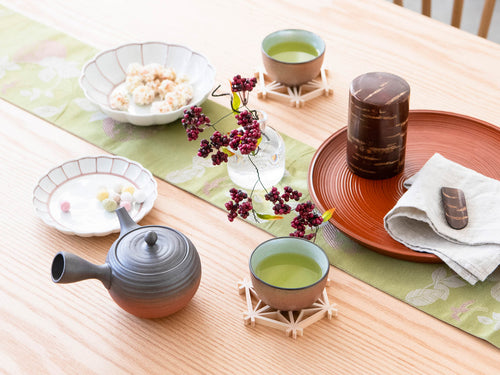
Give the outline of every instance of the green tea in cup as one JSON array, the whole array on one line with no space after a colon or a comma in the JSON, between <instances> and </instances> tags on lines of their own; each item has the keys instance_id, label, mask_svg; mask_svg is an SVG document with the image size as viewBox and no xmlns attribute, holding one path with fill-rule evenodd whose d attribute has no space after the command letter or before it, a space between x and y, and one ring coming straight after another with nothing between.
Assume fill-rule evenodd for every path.
<instances>
[{"instance_id":1,"label":"green tea in cup","mask_svg":"<svg viewBox=\"0 0 500 375\"><path fill-rule=\"evenodd\" d=\"M315 59L319 54L318 50L314 46L310 44L305 42L295 41L286 41L273 45L269 48L267 52L269 56L279 61L289 63L300 63L309 61Z\"/></svg>"},{"instance_id":2,"label":"green tea in cup","mask_svg":"<svg viewBox=\"0 0 500 375\"><path fill-rule=\"evenodd\" d=\"M313 284L321 279L322 275L322 270L318 263L313 259L305 255L296 253L288 253L284 252L271 255L265 258L254 267L255 275L265 282L278 287L287 288L299 288Z\"/></svg>"},{"instance_id":3,"label":"green tea in cup","mask_svg":"<svg viewBox=\"0 0 500 375\"><path fill-rule=\"evenodd\" d=\"M328 258L323 250L316 244L303 238L291 237L277 237L261 243L251 254L249 264L252 284L259 298L268 305L279 310L298 310L309 307L318 299L325 287L330 266Z\"/></svg>"},{"instance_id":4,"label":"green tea in cup","mask_svg":"<svg viewBox=\"0 0 500 375\"><path fill-rule=\"evenodd\" d=\"M322 38L316 34L307 30L293 29L286 29L276 31L266 36L261 43L261 52L264 66L267 76L274 80L287 86L298 86L308 82L316 78L320 73L323 62L326 45Z\"/></svg>"}]
</instances>

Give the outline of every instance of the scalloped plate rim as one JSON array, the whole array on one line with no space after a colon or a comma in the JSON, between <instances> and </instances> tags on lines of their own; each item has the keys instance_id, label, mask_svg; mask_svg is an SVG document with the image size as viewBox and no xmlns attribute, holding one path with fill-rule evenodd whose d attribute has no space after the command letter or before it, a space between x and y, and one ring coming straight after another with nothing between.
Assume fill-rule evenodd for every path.
<instances>
[{"instance_id":1,"label":"scalloped plate rim","mask_svg":"<svg viewBox=\"0 0 500 375\"><path fill-rule=\"evenodd\" d=\"M178 43L170 43L159 41L144 41L142 42L134 42L124 43L112 48L101 51L95 54L93 58L88 61L83 65L78 82L85 96L90 102L99 107L101 111L117 121L124 122L129 122L134 125L139 126L148 126L164 124L168 124L173 122L182 117L183 111L193 105L201 105L208 97L215 83L216 70L207 57L203 54L194 50L188 46ZM199 100L190 102L184 106L177 110L165 113L137 114L113 109L109 106L105 106L94 99L88 92L83 83L84 78L86 78L86 70L92 64L96 64L97 59L105 54L115 52L123 48L135 45L143 46L149 44L159 44L167 46L181 47L201 57L206 61L208 69L214 73L210 77L211 84L209 90L201 96Z\"/></svg>"},{"instance_id":2,"label":"scalloped plate rim","mask_svg":"<svg viewBox=\"0 0 500 375\"><path fill-rule=\"evenodd\" d=\"M50 199L46 202L41 201L36 194L38 188L44 190L40 185L42 181L55 171L70 163L77 163L85 159L92 159L96 160L96 166L98 160L102 158L120 160L138 167L140 171L146 173L152 186L153 190L151 193L141 205L140 209L131 218L138 223L141 220L150 212L153 207L158 194L157 189L157 183L155 178L150 171L137 162L122 156L101 154L102 155L91 155L67 160L60 164L50 169L42 176L38 180L33 190L32 204L36 215L47 225L65 234L72 235L83 237L104 236L121 231L119 225L108 230L98 231L79 231L60 224L60 223L53 219L49 220L47 216L43 214L37 206L40 205L46 207L50 218L50 210L49 205ZM72 177L64 182L82 176L78 175ZM62 184L56 185L50 195ZM86 175L106 174L94 172ZM35 203L36 199L39 203Z\"/></svg>"}]
</instances>

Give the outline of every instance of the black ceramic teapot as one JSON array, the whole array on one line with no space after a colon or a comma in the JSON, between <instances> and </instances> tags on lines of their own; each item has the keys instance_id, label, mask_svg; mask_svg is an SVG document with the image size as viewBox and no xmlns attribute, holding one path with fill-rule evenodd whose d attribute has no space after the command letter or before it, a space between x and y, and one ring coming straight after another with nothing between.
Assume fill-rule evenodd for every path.
<instances>
[{"instance_id":1,"label":"black ceramic teapot","mask_svg":"<svg viewBox=\"0 0 500 375\"><path fill-rule=\"evenodd\" d=\"M91 278L99 279L109 291L110 295L119 306L131 314L143 318L157 318L169 315L183 308L192 298L198 289L201 277L201 264L199 256L193 244L186 236L174 229L163 226L138 226L123 207L115 211L120 221L120 234L109 250L105 264L95 265L75 255L65 252L59 252L53 259L51 272L53 281L57 283L69 283Z\"/></svg>"}]
</instances>

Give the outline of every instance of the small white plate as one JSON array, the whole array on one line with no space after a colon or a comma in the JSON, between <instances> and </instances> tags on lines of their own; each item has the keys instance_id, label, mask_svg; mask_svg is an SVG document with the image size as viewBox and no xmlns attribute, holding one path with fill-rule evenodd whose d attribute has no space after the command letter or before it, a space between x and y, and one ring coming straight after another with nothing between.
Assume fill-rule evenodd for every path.
<instances>
[{"instance_id":1,"label":"small white plate","mask_svg":"<svg viewBox=\"0 0 500 375\"><path fill-rule=\"evenodd\" d=\"M156 181L150 172L138 163L122 157L105 155L101 156L91 156L69 161L51 170L40 179L33 192L33 203L36 214L47 224L66 234L72 234L84 237L95 236L101 236L120 231L119 221L115 213L106 211L96 197L98 190L102 187L111 188L117 184L131 184L146 193L146 200L142 203L134 203L129 213L136 222L140 221L152 208L157 196L157 186ZM69 212L62 212L60 205L61 201L68 201L71 206Z\"/></svg>"}]
</instances>

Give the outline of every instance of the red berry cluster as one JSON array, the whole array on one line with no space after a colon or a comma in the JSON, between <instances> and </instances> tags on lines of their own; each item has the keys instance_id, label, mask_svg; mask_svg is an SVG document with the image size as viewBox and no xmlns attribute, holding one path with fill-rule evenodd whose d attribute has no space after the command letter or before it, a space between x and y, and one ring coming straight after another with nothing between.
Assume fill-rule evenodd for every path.
<instances>
[{"instance_id":1,"label":"red berry cluster","mask_svg":"<svg viewBox=\"0 0 500 375\"><path fill-rule=\"evenodd\" d=\"M188 109L184 111L184 115L181 121L186 131L189 141L196 140L198 137L199 133L203 132L204 128L210 126L210 120L207 116L202 113L202 107L193 106Z\"/></svg>"},{"instance_id":2,"label":"red berry cluster","mask_svg":"<svg viewBox=\"0 0 500 375\"><path fill-rule=\"evenodd\" d=\"M256 150L258 142L261 136L261 130L258 122L249 111L244 111L235 116L238 124L242 129L231 131L229 146L234 150L239 150L244 155L249 154Z\"/></svg>"},{"instance_id":3,"label":"red berry cluster","mask_svg":"<svg viewBox=\"0 0 500 375\"><path fill-rule=\"evenodd\" d=\"M220 149L220 148L229 146L229 137L220 133L219 131L215 131L210 138L210 140L203 139L200 143L200 147L198 152L198 156L205 158L212 154L211 157L213 165L219 165L224 162L228 162L228 155Z\"/></svg>"},{"instance_id":4,"label":"red berry cluster","mask_svg":"<svg viewBox=\"0 0 500 375\"><path fill-rule=\"evenodd\" d=\"M290 233L290 236L295 237L302 237L306 239L310 240L316 236L316 233L305 234L307 227L312 228L310 229L317 227L322 224L323 220L322 216L314 212L315 206L312 202L308 201L298 205L294 210L300 214L293 219L291 224L292 228L296 229L294 233Z\"/></svg>"},{"instance_id":5,"label":"red berry cluster","mask_svg":"<svg viewBox=\"0 0 500 375\"><path fill-rule=\"evenodd\" d=\"M274 203L273 210L276 215L285 215L291 212L291 208L286 202L290 201L291 199L296 201L300 200L302 193L295 190L288 186L284 187L284 192L285 193L281 194L276 187L272 187L271 191L265 195L265 199L273 203Z\"/></svg>"},{"instance_id":6,"label":"red berry cluster","mask_svg":"<svg viewBox=\"0 0 500 375\"><path fill-rule=\"evenodd\" d=\"M252 200L247 193L241 190L237 190L235 187L230 190L230 196L232 200L226 203L225 204L225 208L229 211L228 215L228 219L231 223L238 215L244 219L248 217L250 212L253 209Z\"/></svg>"},{"instance_id":7,"label":"red berry cluster","mask_svg":"<svg viewBox=\"0 0 500 375\"><path fill-rule=\"evenodd\" d=\"M256 86L257 80L256 78L242 78L241 75L237 75L233 77L233 81L231 83L231 88L232 92L248 91L252 91L255 86Z\"/></svg>"},{"instance_id":8,"label":"red berry cluster","mask_svg":"<svg viewBox=\"0 0 500 375\"><path fill-rule=\"evenodd\" d=\"M259 123L248 110L236 115L237 122L241 129L234 129L227 135L223 135L218 131L214 131L213 135L208 139L203 139L200 143L200 147L198 151L198 156L205 158L211 155L213 165L219 165L224 162L228 162L228 154L221 149L229 147L234 150L239 150L242 154L246 155L256 150L261 133ZM196 138L201 131L198 126L194 126L186 130L188 134L188 139L191 139L196 132ZM210 126L209 122L203 124Z\"/></svg>"}]
</instances>

